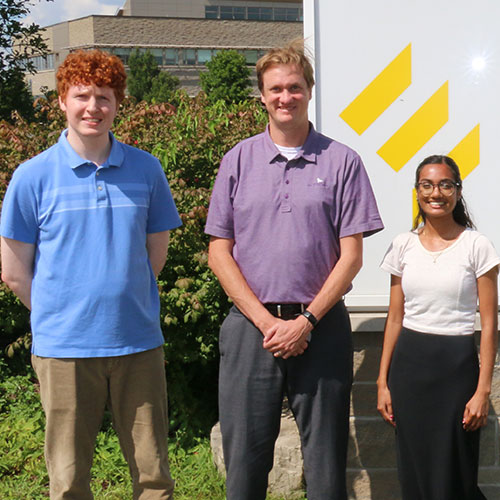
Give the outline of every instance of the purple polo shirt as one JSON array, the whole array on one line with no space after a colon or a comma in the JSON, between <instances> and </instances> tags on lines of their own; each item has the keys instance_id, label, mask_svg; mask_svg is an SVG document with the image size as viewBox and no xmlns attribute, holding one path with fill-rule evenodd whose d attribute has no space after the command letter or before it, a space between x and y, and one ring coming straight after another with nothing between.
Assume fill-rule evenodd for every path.
<instances>
[{"instance_id":1,"label":"purple polo shirt","mask_svg":"<svg viewBox=\"0 0 500 500\"><path fill-rule=\"evenodd\" d=\"M250 287L262 303L310 303L317 294L340 257L340 238L360 233L367 236L384 229L366 171L358 154L346 146L316 132L311 124L310 132L297 158L289 161L282 156L270 138L269 130L241 142L226 154L222 160L212 194L205 232L216 237L234 239L233 256Z\"/></svg>"}]
</instances>

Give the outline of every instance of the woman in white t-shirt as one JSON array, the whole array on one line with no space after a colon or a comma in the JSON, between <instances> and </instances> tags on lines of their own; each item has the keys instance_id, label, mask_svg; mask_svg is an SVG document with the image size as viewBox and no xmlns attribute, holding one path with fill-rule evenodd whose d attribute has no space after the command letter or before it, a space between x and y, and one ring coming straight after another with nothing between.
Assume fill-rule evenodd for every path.
<instances>
[{"instance_id":1,"label":"woman in white t-shirt","mask_svg":"<svg viewBox=\"0 0 500 500\"><path fill-rule=\"evenodd\" d=\"M474 230L462 196L462 183L458 167L451 158L444 156L430 156L417 167L415 184L419 209L413 231L399 235L394 239L380 266L391 274L391 293L378 381L378 409L384 419L396 428L398 470L403 500L476 500L485 498L477 484L479 445L479 429L487 423L492 374L497 346L497 275L500 258L487 238ZM479 367L474 339L474 324L478 300L482 328Z\"/></svg>"}]
</instances>

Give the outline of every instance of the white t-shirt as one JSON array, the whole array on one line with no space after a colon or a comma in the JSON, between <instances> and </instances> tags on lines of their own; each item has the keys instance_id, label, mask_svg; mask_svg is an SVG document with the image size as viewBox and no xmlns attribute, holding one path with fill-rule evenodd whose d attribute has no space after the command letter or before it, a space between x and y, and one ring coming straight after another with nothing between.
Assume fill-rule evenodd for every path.
<instances>
[{"instance_id":1,"label":"white t-shirt","mask_svg":"<svg viewBox=\"0 0 500 500\"><path fill-rule=\"evenodd\" d=\"M294 147L288 147L275 144L278 149L283 156L289 161L297 157L298 153L302 150L302 146Z\"/></svg>"},{"instance_id":2,"label":"white t-shirt","mask_svg":"<svg viewBox=\"0 0 500 500\"><path fill-rule=\"evenodd\" d=\"M398 235L391 244L381 264L383 270L402 278L402 288L404 295L404 310L403 327L421 332L448 335L465 335L474 333L474 324L477 305L477 279L500 263L500 259L493 245L485 236L474 230L466 229L452 245L442 251L432 252L425 249L416 233L412 231Z\"/></svg>"}]
</instances>

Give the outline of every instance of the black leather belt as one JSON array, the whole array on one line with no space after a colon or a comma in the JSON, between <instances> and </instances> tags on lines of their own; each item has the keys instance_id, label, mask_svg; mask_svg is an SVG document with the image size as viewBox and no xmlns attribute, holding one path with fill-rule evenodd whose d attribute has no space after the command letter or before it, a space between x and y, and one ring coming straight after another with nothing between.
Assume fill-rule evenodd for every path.
<instances>
[{"instance_id":1,"label":"black leather belt","mask_svg":"<svg viewBox=\"0 0 500 500\"><path fill-rule=\"evenodd\" d=\"M298 303L294 304L284 304L268 303L263 306L274 316L286 320L293 319L306 310L307 306L303 304Z\"/></svg>"}]
</instances>

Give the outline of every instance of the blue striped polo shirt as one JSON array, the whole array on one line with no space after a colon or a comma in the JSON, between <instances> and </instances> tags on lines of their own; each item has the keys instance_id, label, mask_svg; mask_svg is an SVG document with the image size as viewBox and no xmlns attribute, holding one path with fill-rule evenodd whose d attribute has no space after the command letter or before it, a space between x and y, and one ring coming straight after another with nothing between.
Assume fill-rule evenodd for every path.
<instances>
[{"instance_id":1,"label":"blue striped polo shirt","mask_svg":"<svg viewBox=\"0 0 500 500\"><path fill-rule=\"evenodd\" d=\"M110 133L112 147L107 161L100 167L81 158L71 147L64 131L55 145L18 167L13 176L3 202L1 221L1 236L36 245L32 291L31 323L33 335L32 352L38 356L59 358L119 356L151 349L164 343L159 320L160 305L156 281L148 257L146 246L146 234L169 230L182 225L159 160L148 153L116 141Z\"/></svg>"}]
</instances>

